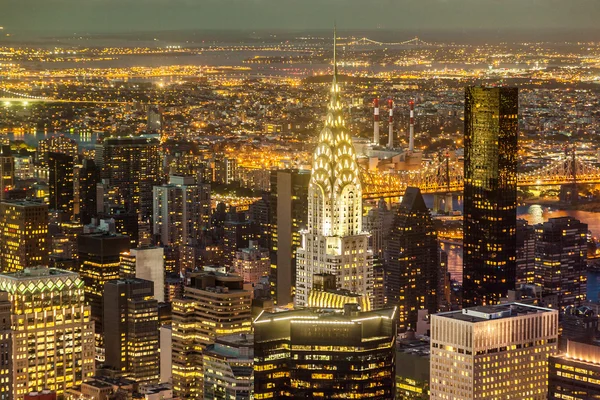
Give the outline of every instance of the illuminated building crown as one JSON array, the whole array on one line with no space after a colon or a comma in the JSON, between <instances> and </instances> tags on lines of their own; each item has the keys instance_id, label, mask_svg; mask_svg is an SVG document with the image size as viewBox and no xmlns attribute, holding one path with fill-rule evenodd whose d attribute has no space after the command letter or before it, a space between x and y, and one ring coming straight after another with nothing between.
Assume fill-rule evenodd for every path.
<instances>
[{"instance_id":1,"label":"illuminated building crown","mask_svg":"<svg viewBox=\"0 0 600 400\"><path fill-rule=\"evenodd\" d=\"M362 190L355 150L344 120L337 73L336 50L336 36L334 31L333 78L324 129L320 133L318 143L313 155L312 172L309 188L309 212L308 231L327 236L347 236L361 233L362 227Z\"/></svg>"}]
</instances>

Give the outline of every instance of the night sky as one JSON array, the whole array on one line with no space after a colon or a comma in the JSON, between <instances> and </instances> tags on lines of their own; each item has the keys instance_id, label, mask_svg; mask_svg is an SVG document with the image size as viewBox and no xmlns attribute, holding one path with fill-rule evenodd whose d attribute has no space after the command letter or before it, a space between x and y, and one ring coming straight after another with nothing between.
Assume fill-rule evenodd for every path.
<instances>
[{"instance_id":1,"label":"night sky","mask_svg":"<svg viewBox=\"0 0 600 400\"><path fill-rule=\"evenodd\" d=\"M51 33L119 32L200 29L315 29L331 28L334 18L341 29L479 29L483 28L502 29L596 28L600 19L600 0L356 0L0 0L0 26L5 26L5 32L40 32Z\"/></svg>"}]
</instances>

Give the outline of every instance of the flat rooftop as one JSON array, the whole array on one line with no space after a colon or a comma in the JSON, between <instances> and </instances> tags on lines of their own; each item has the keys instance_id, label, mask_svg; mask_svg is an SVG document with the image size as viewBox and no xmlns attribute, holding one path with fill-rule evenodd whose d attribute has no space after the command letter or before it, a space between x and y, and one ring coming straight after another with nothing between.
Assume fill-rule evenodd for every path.
<instances>
[{"instance_id":1,"label":"flat rooftop","mask_svg":"<svg viewBox=\"0 0 600 400\"><path fill-rule=\"evenodd\" d=\"M504 304L488 306L480 306L472 307L460 310L435 314L435 316L460 320L474 323L520 316L546 312L558 312L555 310L548 308L514 302Z\"/></svg>"}]
</instances>

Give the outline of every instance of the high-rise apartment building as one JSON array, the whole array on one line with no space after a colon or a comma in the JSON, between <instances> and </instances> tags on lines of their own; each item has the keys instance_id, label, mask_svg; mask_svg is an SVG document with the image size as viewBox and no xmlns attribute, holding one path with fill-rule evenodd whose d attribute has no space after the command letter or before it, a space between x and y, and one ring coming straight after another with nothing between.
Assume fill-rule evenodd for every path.
<instances>
[{"instance_id":1,"label":"high-rise apartment building","mask_svg":"<svg viewBox=\"0 0 600 400\"><path fill-rule=\"evenodd\" d=\"M13 393L13 372L12 343L13 337L11 313L12 304L9 297L9 293L4 291L0 291L0 400L11 400Z\"/></svg>"},{"instance_id":2,"label":"high-rise apartment building","mask_svg":"<svg viewBox=\"0 0 600 400\"><path fill-rule=\"evenodd\" d=\"M384 243L392 228L392 224L394 220L394 215L393 211L389 210L385 201L382 199L377 203L377 207L372 208L363 218L364 222L363 225L370 234L369 241L369 245L373 252L374 257L384 260Z\"/></svg>"},{"instance_id":3,"label":"high-rise apartment building","mask_svg":"<svg viewBox=\"0 0 600 400\"><path fill-rule=\"evenodd\" d=\"M534 284L536 280L535 253L535 230L533 225L529 225L527 221L522 219L518 219L517 222L516 238L517 242L516 255L516 285L527 284Z\"/></svg>"},{"instance_id":4,"label":"high-rise apartment building","mask_svg":"<svg viewBox=\"0 0 600 400\"><path fill-rule=\"evenodd\" d=\"M103 165L102 177L108 179L109 185L116 189L120 197L124 202L126 209L131 212L140 213L144 216L150 216L153 210L153 187L163 183L163 172L159 141L155 138L141 136L137 137L111 137L104 140L102 151Z\"/></svg>"},{"instance_id":5,"label":"high-rise apartment building","mask_svg":"<svg viewBox=\"0 0 600 400\"><path fill-rule=\"evenodd\" d=\"M204 383L204 399L224 399L251 400L253 391L253 374L254 354L253 350L254 344L252 335L240 334L242 335L230 335L218 337L214 344L208 345L203 355Z\"/></svg>"},{"instance_id":6,"label":"high-rise apartment building","mask_svg":"<svg viewBox=\"0 0 600 400\"><path fill-rule=\"evenodd\" d=\"M9 146L3 144L0 148L0 200L6 200L8 191L13 188L14 184L15 174L15 159Z\"/></svg>"},{"instance_id":7,"label":"high-rise apartment building","mask_svg":"<svg viewBox=\"0 0 600 400\"><path fill-rule=\"evenodd\" d=\"M305 170L277 170L271 172L271 196L270 200L271 222L271 293L276 304L285 305L292 302L292 295L296 280L296 268L297 262L296 251L301 242L301 236L300 231L306 227L308 212L308 186L310 178L310 172Z\"/></svg>"},{"instance_id":8,"label":"high-rise apartment building","mask_svg":"<svg viewBox=\"0 0 600 400\"><path fill-rule=\"evenodd\" d=\"M154 287L153 296L159 302L165 302L165 278L166 274L165 269L164 247L144 247L132 249L127 253L122 253L120 257L120 277L135 277L141 279L147 280L152 282Z\"/></svg>"},{"instance_id":9,"label":"high-rise apartment building","mask_svg":"<svg viewBox=\"0 0 600 400\"><path fill-rule=\"evenodd\" d=\"M315 274L326 273L336 275L338 288L344 289L373 296L373 260L368 241L369 234L362 229L362 185L355 150L349 133L346 127L337 75L337 67L334 56L334 71L324 128L319 135L317 146L313 154L311 176L308 191L308 212L307 229L302 232L302 244L297 250L296 292L295 303L298 307L306 305L309 293L313 286L313 278Z\"/></svg>"},{"instance_id":10,"label":"high-rise apartment building","mask_svg":"<svg viewBox=\"0 0 600 400\"><path fill-rule=\"evenodd\" d=\"M214 176L213 178L214 182L221 184L230 184L239 179L237 175L238 170L237 159L228 157L223 157L214 160Z\"/></svg>"},{"instance_id":11,"label":"high-rise apartment building","mask_svg":"<svg viewBox=\"0 0 600 400\"><path fill-rule=\"evenodd\" d=\"M551 218L546 222L535 226L535 266L537 278L537 284L541 286L544 294L552 294L558 296L558 307L565 307L572 305L579 306L586 300L587 276L587 240L588 226L578 220L571 217L562 217L560 218Z\"/></svg>"},{"instance_id":12,"label":"high-rise apartment building","mask_svg":"<svg viewBox=\"0 0 600 400\"><path fill-rule=\"evenodd\" d=\"M258 283L261 278L269 275L270 269L270 265L269 250L259 247L257 241L249 240L249 248L241 248L236 253L233 262L233 268L235 272L243 278L244 282L250 283L254 285Z\"/></svg>"},{"instance_id":13,"label":"high-rise apartment building","mask_svg":"<svg viewBox=\"0 0 600 400\"><path fill-rule=\"evenodd\" d=\"M210 184L196 184L194 177L170 176L170 184L153 187L154 196L153 211L153 233L164 246L178 247L182 245L196 245L200 240L202 233L210 227L211 207Z\"/></svg>"},{"instance_id":14,"label":"high-rise apartment building","mask_svg":"<svg viewBox=\"0 0 600 400\"><path fill-rule=\"evenodd\" d=\"M446 399L524 399L541 400L547 398L548 382L548 358L557 352L558 328L558 311L551 309L516 303L510 303L493 306L480 306L431 315L430 374L431 400Z\"/></svg>"},{"instance_id":15,"label":"high-rise apartment building","mask_svg":"<svg viewBox=\"0 0 600 400\"><path fill-rule=\"evenodd\" d=\"M290 399L295 398L394 399L395 392L396 322L395 308L363 312L358 311L358 304L347 304L342 312L319 312L313 309L261 313L254 322L254 398Z\"/></svg>"},{"instance_id":16,"label":"high-rise apartment building","mask_svg":"<svg viewBox=\"0 0 600 400\"><path fill-rule=\"evenodd\" d=\"M410 328L416 330L419 310L426 309L432 314L438 311L438 306L440 286L440 268L437 236L430 213L418 188L408 187L393 222L391 231L385 242L385 267L387 278L387 296L388 304L398 306L399 330L404 331Z\"/></svg>"},{"instance_id":17,"label":"high-rise apartment building","mask_svg":"<svg viewBox=\"0 0 600 400\"><path fill-rule=\"evenodd\" d=\"M600 399L600 346L589 344L568 341L566 353L549 357L549 376L548 399L588 400L589 399Z\"/></svg>"},{"instance_id":18,"label":"high-rise apartment building","mask_svg":"<svg viewBox=\"0 0 600 400\"><path fill-rule=\"evenodd\" d=\"M465 94L465 152L463 270L463 306L486 305L498 304L501 297L506 297L508 290L514 289L516 277L516 218L518 114L518 89L507 87L467 87Z\"/></svg>"},{"instance_id":19,"label":"high-rise apartment building","mask_svg":"<svg viewBox=\"0 0 600 400\"><path fill-rule=\"evenodd\" d=\"M119 371L122 375L139 383L159 383L159 345L158 301L154 297L154 284L146 280L134 278L128 279L113 280L106 282L104 290L104 326L111 328L105 330L105 345L106 353L105 365Z\"/></svg>"},{"instance_id":20,"label":"high-rise apartment building","mask_svg":"<svg viewBox=\"0 0 600 400\"><path fill-rule=\"evenodd\" d=\"M74 160L72 156L61 153L50 152L47 157L49 170L49 210L63 212L69 218L73 216L74 208Z\"/></svg>"},{"instance_id":21,"label":"high-rise apartment building","mask_svg":"<svg viewBox=\"0 0 600 400\"><path fill-rule=\"evenodd\" d=\"M121 253L128 252L130 244L129 237L117 234L100 233L96 234L87 234L79 235L77 239L79 270L84 286L85 299L91 308L91 317L95 326L96 356L100 362L104 360L104 346L103 303L104 287L107 281L119 279L120 259Z\"/></svg>"},{"instance_id":22,"label":"high-rise apartment building","mask_svg":"<svg viewBox=\"0 0 600 400\"><path fill-rule=\"evenodd\" d=\"M0 290L7 292L12 306L12 325L14 329L12 337L12 370L13 400L23 399L25 395L33 391L39 392L45 389L53 390L60 396L68 389L79 384L94 375L94 330L90 315L90 307L83 302L83 281L77 273L44 267L33 267L17 273L0 274Z\"/></svg>"},{"instance_id":23,"label":"high-rise apartment building","mask_svg":"<svg viewBox=\"0 0 600 400\"><path fill-rule=\"evenodd\" d=\"M191 273L190 284L184 288L184 298L174 300L172 306L173 322L172 326L173 358L173 388L175 396L183 398L197 398L203 396L202 351L218 337L233 334L249 333L251 329L251 305L252 291L244 285L243 279L237 275L223 274L215 272Z\"/></svg>"},{"instance_id":24,"label":"high-rise apartment building","mask_svg":"<svg viewBox=\"0 0 600 400\"><path fill-rule=\"evenodd\" d=\"M5 201L0 203L0 266L2 272L17 272L29 267L48 264L50 248L48 242L48 209L47 205L35 202L23 201Z\"/></svg>"},{"instance_id":25,"label":"high-rise apartment building","mask_svg":"<svg viewBox=\"0 0 600 400\"><path fill-rule=\"evenodd\" d=\"M70 138L61 135L59 136L53 136L49 138L40 140L37 146L37 162L43 167L48 167L48 158L50 153L61 153L69 156L74 160L78 155L78 145L76 141Z\"/></svg>"}]
</instances>

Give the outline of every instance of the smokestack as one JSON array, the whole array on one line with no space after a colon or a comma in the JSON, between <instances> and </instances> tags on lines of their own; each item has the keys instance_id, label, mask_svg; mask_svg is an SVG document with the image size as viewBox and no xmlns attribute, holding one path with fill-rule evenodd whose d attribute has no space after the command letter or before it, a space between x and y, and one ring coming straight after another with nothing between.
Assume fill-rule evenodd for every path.
<instances>
[{"instance_id":1,"label":"smokestack","mask_svg":"<svg viewBox=\"0 0 600 400\"><path fill-rule=\"evenodd\" d=\"M411 99L409 102L410 108L410 116L409 135L409 151L412 152L414 151L414 100Z\"/></svg>"},{"instance_id":2,"label":"smokestack","mask_svg":"<svg viewBox=\"0 0 600 400\"><path fill-rule=\"evenodd\" d=\"M373 100L374 114L374 134L373 141L375 145L379 145L379 139L380 141L379 134L379 100L380 99L376 98Z\"/></svg>"},{"instance_id":3,"label":"smokestack","mask_svg":"<svg viewBox=\"0 0 600 400\"><path fill-rule=\"evenodd\" d=\"M389 119L389 134L388 145L389 149L394 147L394 143L393 122L393 102L392 98L388 98Z\"/></svg>"}]
</instances>

